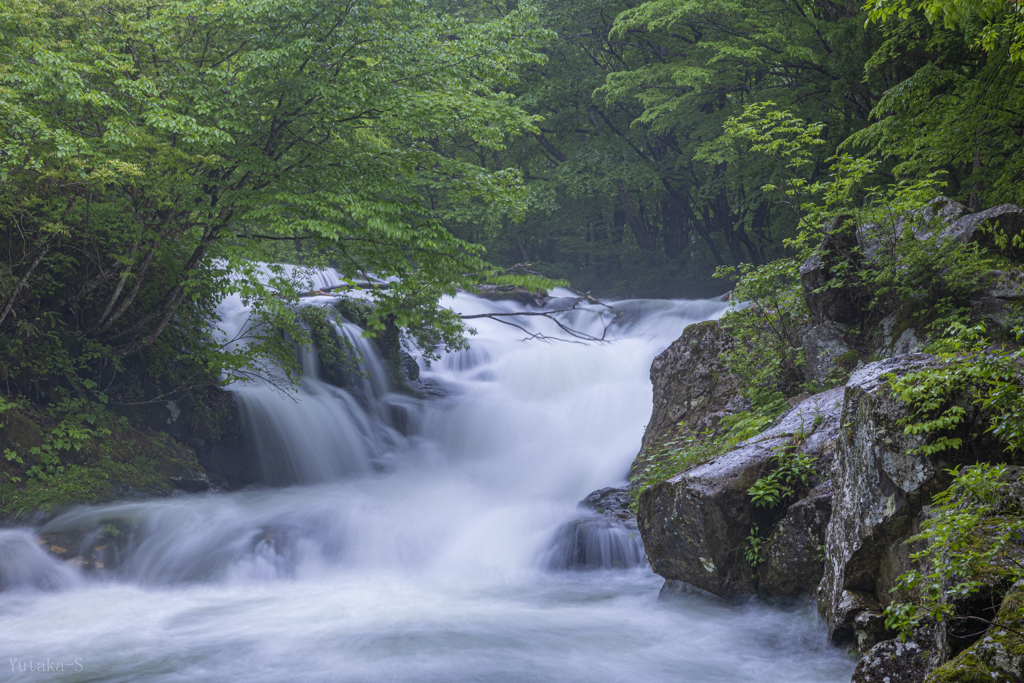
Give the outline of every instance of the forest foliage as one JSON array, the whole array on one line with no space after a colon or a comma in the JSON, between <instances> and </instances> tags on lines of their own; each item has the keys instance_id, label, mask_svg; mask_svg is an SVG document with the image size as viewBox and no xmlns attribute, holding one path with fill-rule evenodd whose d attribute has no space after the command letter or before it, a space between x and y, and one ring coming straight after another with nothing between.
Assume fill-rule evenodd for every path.
<instances>
[{"instance_id":1,"label":"forest foliage","mask_svg":"<svg viewBox=\"0 0 1024 683\"><path fill-rule=\"evenodd\" d=\"M270 363L289 366L292 340L308 338L311 325L296 317L297 294L311 285L302 270L262 264L332 265L349 283L385 278L389 286L373 288L372 329L396 324L446 347L460 347L466 327L439 299L486 281L544 286L540 277L507 275L515 264L605 296L698 296L734 286L710 275L744 276L741 295L781 314L763 319L735 317L733 325L773 339L765 364L736 356L734 367L780 373L799 386L800 357L791 335L803 315L793 289L796 266L839 209L890 214L938 187L975 208L1022 199L1021 10L1017 3L878 0L870 3L784 0L614 0L345 0L167 0L7 0L0 8L0 377L4 393L51 406L132 404L162 397L168 392L248 377ZM254 344L233 346L211 334L218 302L234 294L252 305ZM944 265L912 261L913 278L888 281L884 267L869 272L874 297L893 299L971 257L944 253Z\"/></svg>"}]
</instances>

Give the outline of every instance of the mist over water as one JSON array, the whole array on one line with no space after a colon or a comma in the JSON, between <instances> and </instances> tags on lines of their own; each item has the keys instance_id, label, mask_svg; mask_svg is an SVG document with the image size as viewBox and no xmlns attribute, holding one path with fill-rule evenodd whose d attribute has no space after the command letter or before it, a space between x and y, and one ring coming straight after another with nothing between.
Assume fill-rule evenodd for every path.
<instances>
[{"instance_id":1,"label":"mist over water","mask_svg":"<svg viewBox=\"0 0 1024 683\"><path fill-rule=\"evenodd\" d=\"M490 320L475 320L471 350L445 356L421 373L444 397L422 400L394 393L373 347L350 322L338 319L337 330L359 347L368 375L344 390L317 379L315 354L304 352L301 388L293 398L261 384L235 386L248 436L268 487L76 509L48 523L43 532L116 523L125 531L116 568L87 574L42 552L29 529L0 530L0 675L0 680L27 680L36 674L14 670L7 658L83 663L55 676L68 681L681 681L836 682L849 680L851 661L829 646L810 606L784 610L751 602L738 606L695 595L657 601L661 580L646 567L637 536L576 505L594 489L624 484L651 410L650 363L690 323L718 316L725 304L707 301L625 301L612 304L618 317L607 331L610 343L523 341L527 332ZM589 305L560 319L599 338L613 318L606 308ZM464 314L524 310L520 304L461 295L445 303ZM243 331L246 312L239 301L222 305L223 332L229 339ZM550 336L569 337L544 318L516 318L516 324ZM573 293L564 290L546 309L571 306ZM566 553L592 568L564 570ZM329 297L313 297L306 305L325 305ZM329 272L317 286L331 286Z\"/></svg>"}]
</instances>

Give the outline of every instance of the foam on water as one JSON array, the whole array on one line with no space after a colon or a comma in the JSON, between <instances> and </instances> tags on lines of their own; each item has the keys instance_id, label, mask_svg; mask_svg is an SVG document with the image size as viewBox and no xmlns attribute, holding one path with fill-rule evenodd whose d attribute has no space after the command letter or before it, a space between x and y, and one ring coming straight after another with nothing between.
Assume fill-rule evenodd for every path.
<instances>
[{"instance_id":1,"label":"foam on water","mask_svg":"<svg viewBox=\"0 0 1024 683\"><path fill-rule=\"evenodd\" d=\"M829 646L810 606L784 611L755 603L732 605L694 595L658 602L659 579L646 568L636 536L596 514L577 511L576 503L596 488L624 483L651 410L650 363L689 323L721 314L719 301L617 301L607 343L523 341L526 332L491 320L474 320L472 347L423 368L423 377L448 392L443 399L417 400L393 393L377 351L349 321L337 320L337 331L357 344L369 375L343 390L317 379L315 354L303 354L304 376L298 393L288 397L265 385L234 386L265 480L290 486L81 508L51 521L42 531L55 532L117 524L122 562L114 569L87 576L42 552L29 530L0 531L0 659L63 661L82 660L83 671L65 671L60 678L75 681L746 681L827 682L848 680L853 665ZM591 303L561 318L572 327L601 338L614 312ZM523 311L522 305L461 295L444 303L464 314ZM225 339L243 336L247 315L240 301L228 300L221 309ZM546 319L518 317L517 324L549 336L567 336ZM548 309L566 308L576 300L564 290ZM395 423L396 406L406 418L403 430ZM578 566L622 568L566 572ZM329 297L312 297L307 305L327 304ZM316 286L331 286L329 273Z\"/></svg>"}]
</instances>

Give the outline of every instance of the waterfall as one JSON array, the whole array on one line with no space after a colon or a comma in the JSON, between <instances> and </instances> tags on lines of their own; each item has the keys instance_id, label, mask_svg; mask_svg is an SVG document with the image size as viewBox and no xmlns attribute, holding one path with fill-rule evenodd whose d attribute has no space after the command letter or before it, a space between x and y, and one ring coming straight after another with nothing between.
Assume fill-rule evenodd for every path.
<instances>
[{"instance_id":1,"label":"waterfall","mask_svg":"<svg viewBox=\"0 0 1024 683\"><path fill-rule=\"evenodd\" d=\"M811 607L777 610L755 602L734 606L695 594L659 602L660 581L646 566L635 525L626 517L579 502L599 488L623 487L651 410L650 363L688 324L722 314L718 301L619 301L600 306L558 289L543 310L579 309L558 314L565 325L607 342L581 342L543 317L516 318L519 329L491 319L474 319L470 349L443 355L429 367L419 360L423 381L436 389L418 399L391 386L385 362L354 322L332 317L334 330L359 351L362 372L340 387L323 380L315 349L297 349L304 374L293 392L260 382L233 385L247 438L266 484L246 490L77 508L36 529L0 530L0 641L11 658L82 661L83 671L65 676L74 681L431 681L775 681L814 683L848 680L852 666L827 645ZM539 311L523 304L460 294L441 303L463 314ZM239 299L228 299L220 308L224 339L242 336L249 314ZM87 565L59 563L36 542L36 537L68 538ZM313 283L322 290L336 281L325 271ZM314 296L303 305L331 305L331 296Z\"/></svg>"}]
</instances>

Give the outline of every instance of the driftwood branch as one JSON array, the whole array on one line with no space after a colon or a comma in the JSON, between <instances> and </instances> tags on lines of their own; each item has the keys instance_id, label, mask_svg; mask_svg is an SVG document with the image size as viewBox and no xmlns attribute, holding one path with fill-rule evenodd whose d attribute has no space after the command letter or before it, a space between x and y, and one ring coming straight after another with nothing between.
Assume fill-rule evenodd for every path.
<instances>
[{"instance_id":1,"label":"driftwood branch","mask_svg":"<svg viewBox=\"0 0 1024 683\"><path fill-rule=\"evenodd\" d=\"M459 314L460 318L464 320L488 318L506 324L513 326L525 332L529 335L528 339L559 341L571 341L559 338L547 336L542 333L534 333L521 326L504 319L506 318L525 317L542 317L552 321L562 330L575 339L592 342L607 342L607 333L613 321L606 322L600 337L595 336L569 327L556 318L555 314L579 310L578 303L571 307L552 311L531 311L475 314L469 315Z\"/></svg>"},{"instance_id":2,"label":"driftwood branch","mask_svg":"<svg viewBox=\"0 0 1024 683\"><path fill-rule=\"evenodd\" d=\"M390 287L389 283L356 283L353 285L346 283L328 287L319 288L315 290L301 292L297 295L301 297L323 296L335 290L344 289L388 290Z\"/></svg>"}]
</instances>

